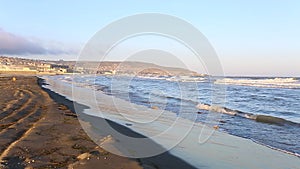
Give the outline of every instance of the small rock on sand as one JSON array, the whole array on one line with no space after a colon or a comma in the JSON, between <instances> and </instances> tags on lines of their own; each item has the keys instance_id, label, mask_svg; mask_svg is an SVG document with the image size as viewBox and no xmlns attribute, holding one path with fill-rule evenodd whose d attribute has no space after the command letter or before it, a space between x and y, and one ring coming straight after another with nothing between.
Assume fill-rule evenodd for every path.
<instances>
[{"instance_id":1,"label":"small rock on sand","mask_svg":"<svg viewBox=\"0 0 300 169\"><path fill-rule=\"evenodd\" d=\"M68 108L64 105L59 105L58 108L60 110L68 110Z\"/></svg>"},{"instance_id":2,"label":"small rock on sand","mask_svg":"<svg viewBox=\"0 0 300 169\"><path fill-rule=\"evenodd\" d=\"M92 155L89 153L84 153L80 155L76 158L79 160L83 160L88 158Z\"/></svg>"},{"instance_id":3,"label":"small rock on sand","mask_svg":"<svg viewBox=\"0 0 300 169\"><path fill-rule=\"evenodd\" d=\"M217 126L216 124L213 128L216 130L220 129L219 128L218 124Z\"/></svg>"},{"instance_id":4,"label":"small rock on sand","mask_svg":"<svg viewBox=\"0 0 300 169\"><path fill-rule=\"evenodd\" d=\"M33 167L31 166L26 166L25 169L33 169Z\"/></svg>"}]
</instances>

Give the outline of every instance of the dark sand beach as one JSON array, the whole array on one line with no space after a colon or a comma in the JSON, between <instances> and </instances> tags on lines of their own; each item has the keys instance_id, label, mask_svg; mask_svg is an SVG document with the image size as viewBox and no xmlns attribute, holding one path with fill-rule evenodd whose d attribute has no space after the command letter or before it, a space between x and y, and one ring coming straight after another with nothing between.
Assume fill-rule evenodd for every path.
<instances>
[{"instance_id":1,"label":"dark sand beach","mask_svg":"<svg viewBox=\"0 0 300 169\"><path fill-rule=\"evenodd\" d=\"M152 168L194 168L189 164L167 152L154 157L138 159L132 159L119 156L109 153L90 140L90 139L81 127L78 121L78 114L81 120L93 118L98 122L104 119L89 116L81 113L89 107L77 104L56 93L41 87L43 80L32 76L17 76L15 81L10 77L0 77L0 90L1 94L0 101L0 156L1 164L0 168L28 168L101 168L110 169L121 168L125 169ZM115 128L121 132L133 137L144 137L123 126L117 124L113 122L108 122ZM150 145L157 148L163 148L154 142ZM77 110L77 114L74 113L74 104L76 104ZM81 106L81 111L77 108Z\"/></svg>"}]
</instances>

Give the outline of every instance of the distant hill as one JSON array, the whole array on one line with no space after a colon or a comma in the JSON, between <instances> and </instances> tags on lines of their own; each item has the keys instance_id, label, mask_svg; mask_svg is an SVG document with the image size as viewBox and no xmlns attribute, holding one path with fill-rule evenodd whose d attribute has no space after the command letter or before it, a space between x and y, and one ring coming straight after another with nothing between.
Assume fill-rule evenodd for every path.
<instances>
[{"instance_id":1,"label":"distant hill","mask_svg":"<svg viewBox=\"0 0 300 169\"><path fill-rule=\"evenodd\" d=\"M188 70L187 69L170 67L161 66L151 63L128 61L123 62L113 61L95 62L97 61L65 61L61 60L57 61L49 60L40 60L20 58L13 57L9 57L1 56L0 59L0 64L11 65L16 65L20 66L29 67L27 66L36 67L46 64L58 66L66 66L69 72L73 72L91 74L117 74L121 75L125 74L129 75L154 76L205 76L204 74L200 74L194 71Z\"/></svg>"},{"instance_id":2,"label":"distant hill","mask_svg":"<svg viewBox=\"0 0 300 169\"><path fill-rule=\"evenodd\" d=\"M76 65L72 64L73 67L74 65L74 69L84 69L94 71L96 70L96 73L101 74L128 74L149 75L156 75L158 76L162 75L166 76L169 75L173 76L176 75L197 76L205 76L202 74L200 74L196 72L181 68L168 67L157 65L152 63L136 62L132 61L118 62L114 61L94 62L86 62L80 61L82 62L77 62Z\"/></svg>"}]
</instances>

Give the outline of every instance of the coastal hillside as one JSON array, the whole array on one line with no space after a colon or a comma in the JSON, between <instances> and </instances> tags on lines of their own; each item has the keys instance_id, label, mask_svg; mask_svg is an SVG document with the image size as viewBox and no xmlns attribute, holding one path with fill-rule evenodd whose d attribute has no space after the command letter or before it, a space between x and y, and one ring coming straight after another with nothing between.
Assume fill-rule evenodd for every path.
<instances>
[{"instance_id":1,"label":"coastal hillside","mask_svg":"<svg viewBox=\"0 0 300 169\"><path fill-rule=\"evenodd\" d=\"M154 76L205 76L205 74L200 74L194 71L182 68L169 67L161 66L156 64L150 63L128 61L124 62L114 61L105 61L101 62L91 61L67 61L61 60L57 61L51 60L40 60L12 57L0 56L0 73L9 73L14 72L36 74L63 74L68 73L91 74L103 74L107 75L111 74L126 75Z\"/></svg>"},{"instance_id":2,"label":"coastal hillside","mask_svg":"<svg viewBox=\"0 0 300 169\"><path fill-rule=\"evenodd\" d=\"M200 74L194 71L189 70L181 68L168 67L157 65L152 63L136 62L126 62L105 61L103 62L76 62L76 64L74 64L74 69L81 70L89 70L92 72L96 70L97 75L98 74L131 74L159 76L174 76L178 75L185 76L204 76L204 74Z\"/></svg>"}]
</instances>

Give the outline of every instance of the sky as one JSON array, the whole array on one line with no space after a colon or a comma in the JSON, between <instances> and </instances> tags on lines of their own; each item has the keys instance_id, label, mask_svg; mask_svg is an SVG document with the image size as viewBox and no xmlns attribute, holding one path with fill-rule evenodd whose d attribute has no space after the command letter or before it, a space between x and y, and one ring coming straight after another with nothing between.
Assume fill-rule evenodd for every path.
<instances>
[{"instance_id":1,"label":"sky","mask_svg":"<svg viewBox=\"0 0 300 169\"><path fill-rule=\"evenodd\" d=\"M211 1L184 1L178 0L166 1L150 0L152 1L136 0L119 1L115 0L107 1L66 1L50 0L40 1L36 0L18 1L13 0L9 1L0 0L0 55L11 56L16 56L28 58L76 60L80 51L89 40L98 31L107 25L121 18L135 14L148 13L158 13L171 15L182 19L196 27L208 40L215 50L222 65L223 69L225 75L242 76L300 76L300 1L285 0L241 1L236 0L220 1L213 0ZM197 65L191 66L197 71ZM184 60L186 56L179 56Z\"/></svg>"}]
</instances>

